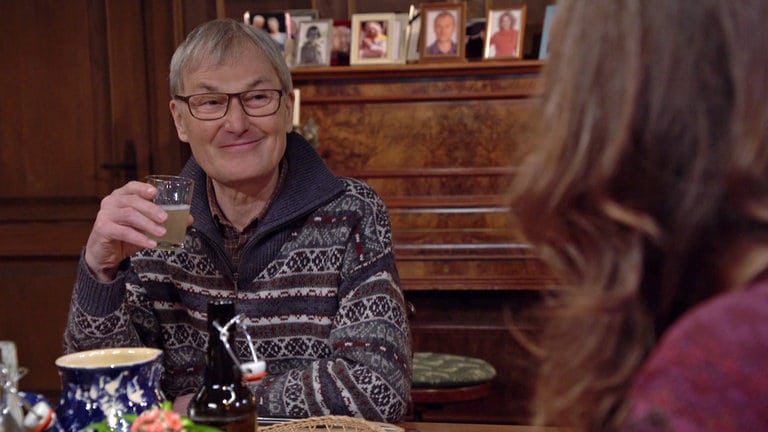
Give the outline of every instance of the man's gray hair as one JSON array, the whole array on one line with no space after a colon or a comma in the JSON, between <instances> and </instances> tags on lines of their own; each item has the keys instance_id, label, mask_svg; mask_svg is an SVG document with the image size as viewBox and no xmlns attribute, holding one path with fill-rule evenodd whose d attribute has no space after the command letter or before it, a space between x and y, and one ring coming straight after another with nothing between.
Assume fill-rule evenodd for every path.
<instances>
[{"instance_id":1,"label":"man's gray hair","mask_svg":"<svg viewBox=\"0 0 768 432\"><path fill-rule=\"evenodd\" d=\"M186 38L175 51L170 64L169 80L171 95L180 95L183 91L183 77L185 73L195 70L205 64L211 64L220 65L240 55L249 48L255 48L261 56L271 64L277 75L283 90L288 95L292 90L292 82L290 70L286 63L282 52L276 42L265 31L232 19L227 18L210 21L200 25L190 32Z\"/></svg>"}]
</instances>

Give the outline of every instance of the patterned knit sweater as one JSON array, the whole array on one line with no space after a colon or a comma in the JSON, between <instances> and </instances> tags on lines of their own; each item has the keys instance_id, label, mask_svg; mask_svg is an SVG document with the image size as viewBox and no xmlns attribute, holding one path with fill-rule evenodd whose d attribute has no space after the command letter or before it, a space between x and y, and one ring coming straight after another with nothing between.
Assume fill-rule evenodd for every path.
<instances>
[{"instance_id":1,"label":"patterned knit sweater","mask_svg":"<svg viewBox=\"0 0 768 432\"><path fill-rule=\"evenodd\" d=\"M357 180L335 177L307 142L297 134L290 133L286 153L288 172L280 191L244 249L239 267L235 269L223 246L223 238L211 214L204 187L196 187L191 211L196 221L188 231L183 251L143 250L124 262L114 282L104 284L96 281L81 258L64 341L66 352L113 346L151 346L164 349L162 387L167 399L195 391L201 385L207 344L206 311L208 301L219 298L234 299L237 313L242 313L259 357L267 361L269 376L251 388L259 401L259 415L295 417L335 414L357 416L380 421L397 421L405 414L409 401L412 362L410 332L392 249L390 222L382 201L372 188ZM205 185L205 172L191 159L181 174L194 179L197 185ZM238 335L235 349L242 360L252 358L242 333Z\"/></svg>"}]
</instances>

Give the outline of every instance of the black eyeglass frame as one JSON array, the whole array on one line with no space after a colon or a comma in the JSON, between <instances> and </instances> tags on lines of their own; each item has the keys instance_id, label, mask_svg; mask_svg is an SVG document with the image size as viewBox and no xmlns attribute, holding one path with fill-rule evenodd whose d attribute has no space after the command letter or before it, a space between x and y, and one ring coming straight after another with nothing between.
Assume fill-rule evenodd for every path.
<instances>
[{"instance_id":1,"label":"black eyeglass frame","mask_svg":"<svg viewBox=\"0 0 768 432\"><path fill-rule=\"evenodd\" d=\"M178 95L174 95L173 99L181 101L188 105L190 115L196 119L203 121L212 121L219 120L227 115L233 97L237 97L240 101L241 108L246 115L257 118L270 116L278 112L281 106L282 97L286 94L283 89L252 89L236 93L213 92L198 93L186 96ZM226 107L223 113L220 117L212 118L200 118L195 115L189 103L189 99L197 96L210 95L210 94L225 95L228 97ZM245 93L253 92L255 91L259 91L263 92L270 91L278 93L278 103L274 111L268 114L263 114L255 115L248 113L241 97Z\"/></svg>"}]
</instances>

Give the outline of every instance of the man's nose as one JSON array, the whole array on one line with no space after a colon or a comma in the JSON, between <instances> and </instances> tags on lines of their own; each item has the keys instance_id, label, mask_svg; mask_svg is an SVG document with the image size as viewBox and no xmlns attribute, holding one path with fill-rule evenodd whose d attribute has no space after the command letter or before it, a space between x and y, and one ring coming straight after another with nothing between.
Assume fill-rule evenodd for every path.
<instances>
[{"instance_id":1,"label":"man's nose","mask_svg":"<svg viewBox=\"0 0 768 432\"><path fill-rule=\"evenodd\" d=\"M239 97L232 97L230 100L230 105L225 117L226 122L229 127L235 130L239 130L247 127L248 123L248 117L241 102Z\"/></svg>"}]
</instances>

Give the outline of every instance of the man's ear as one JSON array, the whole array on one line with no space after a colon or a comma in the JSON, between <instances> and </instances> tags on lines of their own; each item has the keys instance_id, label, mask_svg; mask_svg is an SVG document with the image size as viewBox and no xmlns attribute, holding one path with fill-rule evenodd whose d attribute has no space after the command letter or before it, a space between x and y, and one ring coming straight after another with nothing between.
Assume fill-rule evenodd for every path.
<instances>
[{"instance_id":1,"label":"man's ear","mask_svg":"<svg viewBox=\"0 0 768 432\"><path fill-rule=\"evenodd\" d=\"M179 139L183 142L189 142L188 136L184 122L182 116L182 108L176 100L171 100L169 104L170 111L173 118Z\"/></svg>"}]
</instances>

